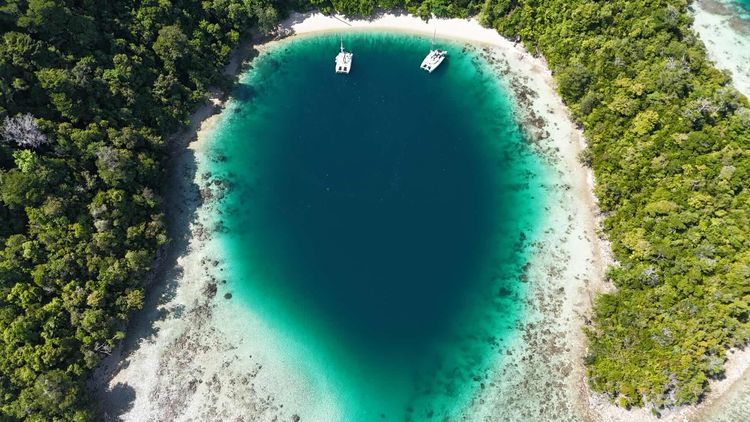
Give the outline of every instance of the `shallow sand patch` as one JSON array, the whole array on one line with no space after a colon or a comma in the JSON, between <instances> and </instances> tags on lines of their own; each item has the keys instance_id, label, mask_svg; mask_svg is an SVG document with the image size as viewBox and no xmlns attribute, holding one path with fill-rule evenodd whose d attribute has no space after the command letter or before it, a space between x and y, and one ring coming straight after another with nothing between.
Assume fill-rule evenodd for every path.
<instances>
[{"instance_id":1,"label":"shallow sand patch","mask_svg":"<svg viewBox=\"0 0 750 422\"><path fill-rule=\"evenodd\" d=\"M717 67L731 72L734 86L745 95L750 97L750 22L739 18L730 7L716 0L701 0L693 3L694 17L693 28L705 44L709 59L715 62Z\"/></svg>"}]
</instances>

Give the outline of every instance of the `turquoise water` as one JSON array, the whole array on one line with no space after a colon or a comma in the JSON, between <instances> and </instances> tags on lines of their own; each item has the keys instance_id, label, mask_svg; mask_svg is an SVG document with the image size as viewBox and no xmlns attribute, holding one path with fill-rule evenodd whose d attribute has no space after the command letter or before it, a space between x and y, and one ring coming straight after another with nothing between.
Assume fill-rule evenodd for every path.
<instances>
[{"instance_id":1,"label":"turquoise water","mask_svg":"<svg viewBox=\"0 0 750 422\"><path fill-rule=\"evenodd\" d=\"M441 420L459 415L474 392L483 387L486 371L501 358L508 343L515 340L517 323L523 317L524 279L528 245L538 236L535 230L544 215L543 166L529 148L513 118L511 99L475 52L448 43L449 59L431 76L417 67L429 48L429 40L413 36L378 33L344 34L344 44L355 53L350 75L335 75L332 60L338 49L338 35L319 36L281 43L254 60L252 69L244 75L212 139L210 172L226 179L232 187L218 209L224 228L220 236L228 264L228 290L285 338L305 377L321 393L320 401L338 407L342 420ZM305 408L298 411L305 421Z\"/></svg>"},{"instance_id":2,"label":"turquoise water","mask_svg":"<svg viewBox=\"0 0 750 422\"><path fill-rule=\"evenodd\" d=\"M743 19L750 21L750 0L719 0L723 3L732 6L734 11L735 11L737 16Z\"/></svg>"}]
</instances>

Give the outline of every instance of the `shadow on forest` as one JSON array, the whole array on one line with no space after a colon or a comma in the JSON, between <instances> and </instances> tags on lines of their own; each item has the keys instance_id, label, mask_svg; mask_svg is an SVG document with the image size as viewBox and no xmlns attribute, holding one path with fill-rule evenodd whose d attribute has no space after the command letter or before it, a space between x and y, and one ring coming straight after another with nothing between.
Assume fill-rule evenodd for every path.
<instances>
[{"instance_id":1,"label":"shadow on forest","mask_svg":"<svg viewBox=\"0 0 750 422\"><path fill-rule=\"evenodd\" d=\"M101 420L115 421L132 409L136 398L136 392L133 387L119 382L111 388L109 384L119 371L128 367L132 356L142 345L153 342L158 333L157 323L168 318L180 319L185 311L182 306L164 307L175 298L179 281L184 273L177 260L187 254L191 237L191 224L197 219L197 212L203 204L199 186L195 183L197 168L195 152L187 147L195 139L203 121L222 110L207 100L191 114L189 127L169 138L169 151L165 161L168 176L162 194L166 205L164 208L170 242L158 254L154 268L147 283L145 299L142 310L132 315L128 325L126 337L111 354L103 360L90 377L87 387L98 404ZM242 64L258 54L252 43L246 41L235 53L224 71L225 75L233 77L233 87L227 92L235 92L237 85L237 77L241 74ZM212 95L220 96L220 92L213 92ZM249 92L240 94L253 95Z\"/></svg>"}]
</instances>

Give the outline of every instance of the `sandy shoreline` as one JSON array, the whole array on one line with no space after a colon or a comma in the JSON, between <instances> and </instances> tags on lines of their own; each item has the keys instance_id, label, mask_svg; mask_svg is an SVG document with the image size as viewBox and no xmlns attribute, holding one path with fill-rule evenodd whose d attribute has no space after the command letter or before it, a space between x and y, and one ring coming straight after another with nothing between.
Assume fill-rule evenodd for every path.
<instances>
[{"instance_id":1,"label":"sandy shoreline","mask_svg":"<svg viewBox=\"0 0 750 422\"><path fill-rule=\"evenodd\" d=\"M226 286L220 248L213 242L211 233L221 230L221 222L211 218L226 186L224 181L202 170L204 161L219 159L210 155L210 139L226 105L225 94L214 90L208 100L191 115L189 127L170 138L169 178L165 198L171 205L166 212L171 243L154 272L154 281L149 287L144 309L130 321L127 338L100 366L93 376L90 385L99 401L103 420L143 421L148 420L209 420L213 419L242 420L243 415L252 415L251 420L292 420L294 413L284 411L275 398L284 396L275 381L287 375L276 373L271 357L255 357L240 347L247 339L227 333L222 323L243 310L231 304L231 288ZM233 54L225 74L237 77L243 70L243 62L255 54L250 44L246 43ZM245 320L255 333L265 334L263 324L249 316ZM303 397L308 393L287 382L283 385L289 393Z\"/></svg>"},{"instance_id":2,"label":"sandy shoreline","mask_svg":"<svg viewBox=\"0 0 750 422\"><path fill-rule=\"evenodd\" d=\"M715 63L718 68L731 72L735 88L750 98L750 22L740 19L730 7L716 0L700 0L693 3L694 29L706 46L709 58Z\"/></svg>"},{"instance_id":3,"label":"sandy shoreline","mask_svg":"<svg viewBox=\"0 0 750 422\"><path fill-rule=\"evenodd\" d=\"M586 386L583 359L587 342L580 328L586 323L594 294L611 288L604 279L605 269L612 261L607 242L600 236L598 210L593 192L593 175L576 160L578 155L586 143L555 90L553 78L543 59L537 58L513 42L471 20L435 19L428 23L411 16L385 14L373 20L348 21L316 14L292 16L282 28L300 37L326 32L361 30L383 30L431 36L435 28L439 37L472 44L502 78L501 83L516 94L516 112L519 122L528 130L531 142L556 174L555 183L544 186L551 200L544 241L533 246L534 261L529 271L530 291L525 304L530 316L517 328L522 340L505 352L517 358L499 365L486 382L487 388L477 393L464 417L471 420L513 420L535 418L562 420L630 420L646 412L627 412L591 396ZM215 418L245 420L295 420L298 410L313 405L295 402L301 397L314 397L304 376L294 373L261 343L272 341L273 333L250 314L247 329L255 333L246 339L222 324L232 312L243 312L224 296L231 293L231 284L222 278L223 264L210 233L221 229L220 221L211 220L212 211L226 187L220 178L206 173L200 163L213 159L208 145L224 104L218 99L194 113L192 128L182 135L183 147L175 151L171 203L179 205L169 218L179 240L149 299L146 309L132 324L124 347L103 365L96 383L103 386L100 396L112 420L178 420ZM303 420L336 420L335 405L325 405L329 412L303 416ZM241 68L237 62L229 72L237 76Z\"/></svg>"}]
</instances>

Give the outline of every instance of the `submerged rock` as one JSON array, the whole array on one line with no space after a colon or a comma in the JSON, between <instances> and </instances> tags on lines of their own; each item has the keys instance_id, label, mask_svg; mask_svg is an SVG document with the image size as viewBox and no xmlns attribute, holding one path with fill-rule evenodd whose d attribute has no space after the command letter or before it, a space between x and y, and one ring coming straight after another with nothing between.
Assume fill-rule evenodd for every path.
<instances>
[{"instance_id":1,"label":"submerged rock","mask_svg":"<svg viewBox=\"0 0 750 422\"><path fill-rule=\"evenodd\" d=\"M204 287L203 292L203 294L207 296L210 300L211 299L216 296L217 290L217 284L214 282L210 282Z\"/></svg>"}]
</instances>

